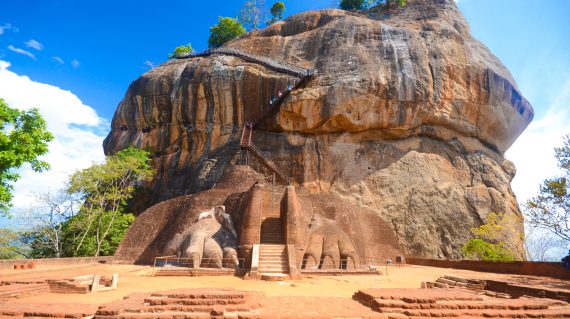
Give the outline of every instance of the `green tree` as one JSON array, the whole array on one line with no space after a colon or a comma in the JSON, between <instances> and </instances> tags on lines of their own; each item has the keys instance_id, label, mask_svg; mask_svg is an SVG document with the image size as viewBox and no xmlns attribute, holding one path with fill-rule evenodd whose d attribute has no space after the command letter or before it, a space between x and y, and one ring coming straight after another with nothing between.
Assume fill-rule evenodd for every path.
<instances>
[{"instance_id":1,"label":"green tree","mask_svg":"<svg viewBox=\"0 0 570 319\"><path fill-rule=\"evenodd\" d=\"M176 47L172 53L168 55L169 60L170 59L174 59L176 58L185 56L194 52L194 50L191 44L189 42L187 45L183 45Z\"/></svg>"},{"instance_id":2,"label":"green tree","mask_svg":"<svg viewBox=\"0 0 570 319\"><path fill-rule=\"evenodd\" d=\"M217 47L227 42L228 41L238 37L246 32L243 26L240 22L233 18L227 17L218 17L218 23L210 28L210 36L208 40L208 44L209 48Z\"/></svg>"},{"instance_id":3,"label":"green tree","mask_svg":"<svg viewBox=\"0 0 570 319\"><path fill-rule=\"evenodd\" d=\"M278 2L274 3L270 10L272 17L267 23L269 25L273 24L278 21L283 19L283 16L285 11L285 7L284 3L280 1L281 2Z\"/></svg>"},{"instance_id":4,"label":"green tree","mask_svg":"<svg viewBox=\"0 0 570 319\"><path fill-rule=\"evenodd\" d=\"M134 221L135 217L132 213L119 213L114 216L112 212L104 212L101 217L101 224L109 226L108 232L106 238L99 243L97 236L97 232L95 227L88 231L87 236L82 240L81 245L77 245L83 236L84 227L77 225L84 225L90 222L89 217L85 214L79 214L73 217L63 225L63 256L108 256L113 254L123 239L130 225Z\"/></svg>"},{"instance_id":5,"label":"green tree","mask_svg":"<svg viewBox=\"0 0 570 319\"><path fill-rule=\"evenodd\" d=\"M4 228L0 228L0 259L10 259L25 258L29 258L28 248L20 242L20 234L17 232L10 229Z\"/></svg>"},{"instance_id":6,"label":"green tree","mask_svg":"<svg viewBox=\"0 0 570 319\"><path fill-rule=\"evenodd\" d=\"M489 261L504 261L523 260L527 257L522 244L524 234L517 230L517 225L522 224L522 219L513 214L509 215L502 213L490 213L487 217L487 222L479 227L469 229L474 236L462 248L464 254L467 258L484 260Z\"/></svg>"},{"instance_id":7,"label":"green tree","mask_svg":"<svg viewBox=\"0 0 570 319\"><path fill-rule=\"evenodd\" d=\"M497 244L490 243L480 238L473 238L468 241L462 248L464 254L467 258L480 260L487 261L514 261L515 259L513 255L509 251L504 243L495 243Z\"/></svg>"},{"instance_id":8,"label":"green tree","mask_svg":"<svg viewBox=\"0 0 570 319\"><path fill-rule=\"evenodd\" d=\"M20 177L16 170L26 163L30 164L34 171L39 172L49 169L49 164L38 158L48 152L48 142L53 141L53 135L47 131L47 124L40 114L38 110L34 108L26 111L20 111L16 109L10 108L4 100L0 98L0 214L6 215L11 205L13 185Z\"/></svg>"},{"instance_id":9,"label":"green tree","mask_svg":"<svg viewBox=\"0 0 570 319\"><path fill-rule=\"evenodd\" d=\"M368 5L368 1L366 0L342 0L340 3L340 8L344 10L362 10L366 9Z\"/></svg>"},{"instance_id":10,"label":"green tree","mask_svg":"<svg viewBox=\"0 0 570 319\"><path fill-rule=\"evenodd\" d=\"M530 225L543 229L553 234L565 242L567 245L570 244L570 191L569 187L570 175L570 135L566 135L563 140L563 146L555 149L555 156L558 162L558 166L562 169L563 175L545 180L539 189L539 194L528 201L525 206L527 219Z\"/></svg>"},{"instance_id":11,"label":"green tree","mask_svg":"<svg viewBox=\"0 0 570 319\"><path fill-rule=\"evenodd\" d=\"M95 165L75 173L71 177L68 192L81 199L82 204L78 213L68 221L64 227L66 255L71 254L75 256L87 254L97 256L101 254L111 254L124 234L133 217L125 211L127 207L127 202L135 193L139 185L146 181L150 180L152 173L149 163L149 152L133 148L128 148L108 157L104 163ZM74 248L70 253L70 247Z\"/></svg>"}]
</instances>

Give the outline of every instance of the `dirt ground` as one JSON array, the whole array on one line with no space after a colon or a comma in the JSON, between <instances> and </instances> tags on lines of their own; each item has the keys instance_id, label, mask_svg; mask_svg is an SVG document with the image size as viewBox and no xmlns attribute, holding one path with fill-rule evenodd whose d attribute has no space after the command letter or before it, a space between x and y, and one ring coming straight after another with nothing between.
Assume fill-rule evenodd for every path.
<instances>
[{"instance_id":1,"label":"dirt ground","mask_svg":"<svg viewBox=\"0 0 570 319\"><path fill-rule=\"evenodd\" d=\"M382 269L383 275L361 275L323 276L307 275L301 280L277 282L269 282L253 280L246 280L231 276L203 277L152 277L152 267L146 266L106 264L89 264L87 265L53 266L39 266L35 269L27 270L0 269L0 281L14 281L18 280L27 281L68 278L82 275L99 274L105 276L110 276L114 273L119 273L119 284L117 290L99 292L88 294L44 294L9 300L8 303L32 303L37 304L74 303L98 305L121 299L125 296L134 292L151 292L181 288L221 288L228 287L248 291L261 291L267 296L304 296L327 297L341 297L350 298L358 289L373 288L420 288L421 281L433 281L444 275L454 275L470 278L527 281L527 277L449 269L418 266L392 267ZM542 282L545 278L535 277L534 282Z\"/></svg>"}]
</instances>

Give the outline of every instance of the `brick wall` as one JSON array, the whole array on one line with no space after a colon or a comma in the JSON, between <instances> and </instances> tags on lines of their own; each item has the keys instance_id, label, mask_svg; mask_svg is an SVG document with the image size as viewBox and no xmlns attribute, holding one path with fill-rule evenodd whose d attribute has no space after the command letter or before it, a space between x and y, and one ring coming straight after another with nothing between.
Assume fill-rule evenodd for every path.
<instances>
[{"instance_id":1,"label":"brick wall","mask_svg":"<svg viewBox=\"0 0 570 319\"><path fill-rule=\"evenodd\" d=\"M405 261L409 264L445 268L450 268L470 270L484 272L524 275L541 276L546 276L563 279L570 279L570 270L564 268L560 262L529 262L525 261L507 262L492 262L484 261L462 260L442 260L407 257Z\"/></svg>"},{"instance_id":2,"label":"brick wall","mask_svg":"<svg viewBox=\"0 0 570 319\"><path fill-rule=\"evenodd\" d=\"M104 257L87 257L65 258L56 258L34 259L20 259L4 260L0 260L0 269L11 268L15 265L22 264L27 264L34 261L36 262L36 265L64 265L79 264L102 263L106 263L111 261L115 257L111 256L106 256Z\"/></svg>"}]
</instances>

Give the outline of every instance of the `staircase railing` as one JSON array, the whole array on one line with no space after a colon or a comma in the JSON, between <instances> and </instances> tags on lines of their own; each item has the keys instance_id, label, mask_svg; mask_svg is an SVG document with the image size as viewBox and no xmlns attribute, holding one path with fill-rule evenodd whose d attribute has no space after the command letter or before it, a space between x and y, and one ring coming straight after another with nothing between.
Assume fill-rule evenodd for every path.
<instances>
[{"instance_id":1,"label":"staircase railing","mask_svg":"<svg viewBox=\"0 0 570 319\"><path fill-rule=\"evenodd\" d=\"M305 83L316 76L314 70L301 68L284 61L267 57L261 56L243 51L239 49L227 47L209 49L201 52L194 52L182 55L176 56L177 59L183 59L210 56L216 54L234 56L249 62L256 63L279 72L299 77L301 79L292 88L287 90L273 103L269 109L261 114L255 122L248 122L244 127L240 141L240 147L246 150L254 156L264 166L273 173L276 179L288 185L292 182L287 176L276 164L264 155L262 151L255 146L252 141L253 126L260 122L264 118L270 114L274 114L279 108L283 101L290 96L291 92L300 88L307 84Z\"/></svg>"},{"instance_id":2,"label":"staircase railing","mask_svg":"<svg viewBox=\"0 0 570 319\"><path fill-rule=\"evenodd\" d=\"M282 60L275 59L261 56L243 51L239 49L226 47L216 48L210 49L200 52L186 53L188 54L176 56L177 59L183 59L208 56L216 54L234 56L249 62L259 64L279 72L293 75L299 77L309 77L314 75L314 71L296 66Z\"/></svg>"},{"instance_id":3,"label":"staircase railing","mask_svg":"<svg viewBox=\"0 0 570 319\"><path fill-rule=\"evenodd\" d=\"M244 127L240 143L240 148L244 149L254 156L263 166L269 170L274 174L276 179L286 185L290 185L292 182L287 176L274 162L264 155L262 151L252 142L252 137L253 129L251 124L247 123Z\"/></svg>"}]
</instances>

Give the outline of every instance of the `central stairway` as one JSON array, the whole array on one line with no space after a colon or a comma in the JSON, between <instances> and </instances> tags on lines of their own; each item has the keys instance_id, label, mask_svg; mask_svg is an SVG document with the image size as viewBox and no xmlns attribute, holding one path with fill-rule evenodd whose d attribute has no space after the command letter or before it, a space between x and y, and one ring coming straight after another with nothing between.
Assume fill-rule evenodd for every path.
<instances>
[{"instance_id":1,"label":"central stairway","mask_svg":"<svg viewBox=\"0 0 570 319\"><path fill-rule=\"evenodd\" d=\"M274 244L260 244L259 258L258 271L261 275L272 275L281 274L285 275L289 274L288 256L287 254L286 245Z\"/></svg>"},{"instance_id":2,"label":"central stairway","mask_svg":"<svg viewBox=\"0 0 570 319\"><path fill-rule=\"evenodd\" d=\"M283 222L280 216L281 212L280 202L282 197L280 193L271 192L266 198L266 204L263 210L262 217L260 237L258 272L263 276L276 280L280 278L283 279L289 274L289 263L283 228Z\"/></svg>"}]
</instances>

